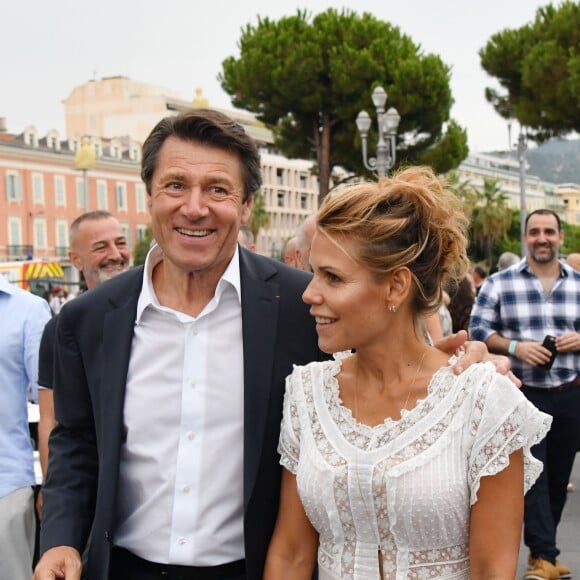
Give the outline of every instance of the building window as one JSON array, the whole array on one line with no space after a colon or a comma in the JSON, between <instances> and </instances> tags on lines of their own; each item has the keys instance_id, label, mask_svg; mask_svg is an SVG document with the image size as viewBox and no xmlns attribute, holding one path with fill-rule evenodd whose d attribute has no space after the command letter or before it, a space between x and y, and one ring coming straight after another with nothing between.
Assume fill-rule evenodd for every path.
<instances>
[{"instance_id":1,"label":"building window","mask_svg":"<svg viewBox=\"0 0 580 580\"><path fill-rule=\"evenodd\" d=\"M116 139L112 139L109 145L109 152L111 157L115 159L121 159L122 155L121 143Z\"/></svg>"},{"instance_id":2,"label":"building window","mask_svg":"<svg viewBox=\"0 0 580 580\"><path fill-rule=\"evenodd\" d=\"M43 176L40 174L33 174L32 177L33 201L34 205L44 205L44 199Z\"/></svg>"},{"instance_id":3,"label":"building window","mask_svg":"<svg viewBox=\"0 0 580 580\"><path fill-rule=\"evenodd\" d=\"M308 175L304 173L300 173L299 178L299 180L300 188L304 188L303 189L307 188L308 176Z\"/></svg>"},{"instance_id":4,"label":"building window","mask_svg":"<svg viewBox=\"0 0 580 580\"><path fill-rule=\"evenodd\" d=\"M66 197L65 180L64 176L58 175L54 177L55 191L55 203L57 207L66 207Z\"/></svg>"},{"instance_id":5,"label":"building window","mask_svg":"<svg viewBox=\"0 0 580 580\"><path fill-rule=\"evenodd\" d=\"M282 185L284 184L283 177L283 169L279 168L277 168L276 171L276 181L277 185Z\"/></svg>"},{"instance_id":6,"label":"building window","mask_svg":"<svg viewBox=\"0 0 580 580\"><path fill-rule=\"evenodd\" d=\"M139 242L144 239L147 235L148 226L143 224L138 224L136 227L136 236L137 242Z\"/></svg>"},{"instance_id":7,"label":"building window","mask_svg":"<svg viewBox=\"0 0 580 580\"><path fill-rule=\"evenodd\" d=\"M123 231L125 237L127 241L127 245L129 249L132 247L131 232L129 225L125 223L121 223L121 227Z\"/></svg>"},{"instance_id":8,"label":"building window","mask_svg":"<svg viewBox=\"0 0 580 580\"><path fill-rule=\"evenodd\" d=\"M47 147L55 151L60 151L60 138L58 133L56 130L52 130L48 132L47 137Z\"/></svg>"},{"instance_id":9,"label":"building window","mask_svg":"<svg viewBox=\"0 0 580 580\"><path fill-rule=\"evenodd\" d=\"M279 190L277 193L277 206L280 207L284 207L285 203L285 192Z\"/></svg>"},{"instance_id":10,"label":"building window","mask_svg":"<svg viewBox=\"0 0 580 580\"><path fill-rule=\"evenodd\" d=\"M308 199L308 195L303 193L300 197L300 208L304 210L308 209L307 208Z\"/></svg>"},{"instance_id":11,"label":"building window","mask_svg":"<svg viewBox=\"0 0 580 580\"><path fill-rule=\"evenodd\" d=\"M57 251L57 253L60 257L62 253L64 253L64 248L68 248L68 225L66 220L57 220L56 225L56 246L63 249L61 253Z\"/></svg>"},{"instance_id":12,"label":"building window","mask_svg":"<svg viewBox=\"0 0 580 580\"><path fill-rule=\"evenodd\" d=\"M122 211L127 211L127 204L126 183L116 183L116 196L117 210Z\"/></svg>"},{"instance_id":13,"label":"building window","mask_svg":"<svg viewBox=\"0 0 580 580\"><path fill-rule=\"evenodd\" d=\"M135 185L136 199L136 211L139 213L146 213L146 193L144 184L139 183Z\"/></svg>"},{"instance_id":14,"label":"building window","mask_svg":"<svg viewBox=\"0 0 580 580\"><path fill-rule=\"evenodd\" d=\"M25 145L35 148L39 147L38 146L38 137L37 132L35 127L29 125L24 131L24 141Z\"/></svg>"},{"instance_id":15,"label":"building window","mask_svg":"<svg viewBox=\"0 0 580 580\"><path fill-rule=\"evenodd\" d=\"M46 249L47 244L46 241L46 222L44 218L34 218L34 247L40 249Z\"/></svg>"},{"instance_id":16,"label":"building window","mask_svg":"<svg viewBox=\"0 0 580 580\"><path fill-rule=\"evenodd\" d=\"M8 229L9 245L22 245L22 230L21 219L18 217L8 217Z\"/></svg>"},{"instance_id":17,"label":"building window","mask_svg":"<svg viewBox=\"0 0 580 580\"><path fill-rule=\"evenodd\" d=\"M106 211L108 208L108 198L107 181L98 180L97 183L97 199L98 209Z\"/></svg>"},{"instance_id":18,"label":"building window","mask_svg":"<svg viewBox=\"0 0 580 580\"><path fill-rule=\"evenodd\" d=\"M15 172L7 172L5 177L6 193L6 199L9 201L22 201L22 188L21 177L19 173Z\"/></svg>"}]
</instances>

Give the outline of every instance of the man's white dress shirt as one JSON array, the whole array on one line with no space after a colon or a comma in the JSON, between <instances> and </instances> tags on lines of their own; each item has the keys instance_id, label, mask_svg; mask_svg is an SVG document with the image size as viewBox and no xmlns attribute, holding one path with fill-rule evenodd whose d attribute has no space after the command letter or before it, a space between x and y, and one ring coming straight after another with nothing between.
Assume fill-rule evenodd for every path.
<instances>
[{"instance_id":1,"label":"man's white dress shirt","mask_svg":"<svg viewBox=\"0 0 580 580\"><path fill-rule=\"evenodd\" d=\"M139 298L125 395L124 422L126 438L121 455L118 504L119 524L113 542L141 557L154 562L198 566L214 566L243 558L243 478L244 400L242 322L239 259L238 249L217 286L215 295L196 318L159 304L152 285L152 270L164 258L160 248L154 245L146 260L142 290Z\"/></svg>"}]
</instances>

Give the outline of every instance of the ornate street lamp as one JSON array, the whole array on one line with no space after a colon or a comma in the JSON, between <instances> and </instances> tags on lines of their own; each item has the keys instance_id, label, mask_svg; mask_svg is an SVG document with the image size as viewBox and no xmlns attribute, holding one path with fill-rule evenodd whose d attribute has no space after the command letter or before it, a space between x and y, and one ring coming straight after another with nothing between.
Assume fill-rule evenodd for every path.
<instances>
[{"instance_id":1,"label":"ornate street lamp","mask_svg":"<svg viewBox=\"0 0 580 580\"><path fill-rule=\"evenodd\" d=\"M378 133L379 136L376 148L376 156L368 159L367 150L367 141L369 130L371 126L371 117L364 110L359 113L356 120L356 124L361 137L362 147L362 156L365 167L371 171L376 170L379 177L385 177L393 166L396 159L396 138L397 130L400 120L400 116L395 108L391 107L385 114L385 106L387 99L387 94L383 88L379 86L374 89L372 96L372 100L376 110Z\"/></svg>"},{"instance_id":2,"label":"ornate street lamp","mask_svg":"<svg viewBox=\"0 0 580 580\"><path fill-rule=\"evenodd\" d=\"M527 249L524 241L525 233L525 221L527 216L526 199L526 161L527 143L524 129L520 124L520 130L516 149L519 166L520 207L520 230L521 252L522 257L526 257ZM508 136L510 149L513 147L511 140L511 121L508 121Z\"/></svg>"},{"instance_id":3,"label":"ornate street lamp","mask_svg":"<svg viewBox=\"0 0 580 580\"><path fill-rule=\"evenodd\" d=\"M88 137L83 137L80 146L77 150L75 156L75 165L76 169L81 170L83 174L83 191L84 211L89 212L89 202L88 179L87 172L95 166L96 153L94 147L92 146Z\"/></svg>"},{"instance_id":4,"label":"ornate street lamp","mask_svg":"<svg viewBox=\"0 0 580 580\"><path fill-rule=\"evenodd\" d=\"M520 227L521 253L522 257L525 257L527 252L527 248L524 242L526 228L525 227L525 221L527 216L526 199L526 157L527 145L525 136L521 128L518 140L517 151L518 155L519 167L520 202Z\"/></svg>"}]
</instances>

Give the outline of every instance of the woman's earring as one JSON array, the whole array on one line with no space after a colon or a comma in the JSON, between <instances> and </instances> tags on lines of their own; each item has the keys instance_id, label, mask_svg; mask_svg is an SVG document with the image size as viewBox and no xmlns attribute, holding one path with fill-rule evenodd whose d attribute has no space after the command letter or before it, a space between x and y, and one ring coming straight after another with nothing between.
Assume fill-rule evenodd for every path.
<instances>
[{"instance_id":1,"label":"woman's earring","mask_svg":"<svg viewBox=\"0 0 580 580\"><path fill-rule=\"evenodd\" d=\"M397 306L393 304L391 304L388 306L388 310L392 313L396 313L397 311Z\"/></svg>"}]
</instances>

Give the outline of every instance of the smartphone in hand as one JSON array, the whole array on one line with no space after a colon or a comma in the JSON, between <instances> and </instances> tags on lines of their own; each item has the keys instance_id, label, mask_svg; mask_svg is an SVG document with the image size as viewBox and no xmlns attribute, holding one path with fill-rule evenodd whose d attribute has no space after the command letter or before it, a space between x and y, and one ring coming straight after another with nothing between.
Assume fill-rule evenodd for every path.
<instances>
[{"instance_id":1,"label":"smartphone in hand","mask_svg":"<svg viewBox=\"0 0 580 580\"><path fill-rule=\"evenodd\" d=\"M537 366L547 370L551 369L558 352L555 344L556 338L550 335L546 335L543 341L542 346L547 349L552 353L550 359L547 363Z\"/></svg>"}]
</instances>

